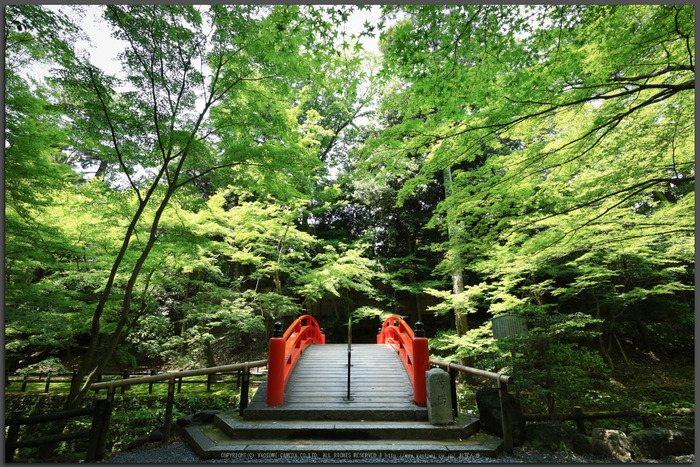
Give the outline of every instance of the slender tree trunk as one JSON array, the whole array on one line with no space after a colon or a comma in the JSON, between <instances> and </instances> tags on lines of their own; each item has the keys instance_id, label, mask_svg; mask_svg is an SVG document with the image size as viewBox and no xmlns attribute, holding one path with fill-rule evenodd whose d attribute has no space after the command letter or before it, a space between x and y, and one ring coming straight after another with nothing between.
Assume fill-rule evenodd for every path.
<instances>
[{"instance_id":1,"label":"slender tree trunk","mask_svg":"<svg viewBox=\"0 0 700 467\"><path fill-rule=\"evenodd\" d=\"M90 390L90 386L104 370L119 344L125 336L123 330L129 319L134 288L143 266L156 242L158 228L161 217L175 190L175 185L171 185L163 198L151 224L151 229L148 241L136 263L131 273L124 295L118 321L115 331L109 336L103 336L100 330L102 313L108 297L108 290L105 291L97 313L93 317L93 328L88 353L82 361L77 373L78 377L73 380L68 398L65 404L66 410L78 407L85 396ZM140 217L143 209L136 213ZM111 292L113 277L109 288ZM128 237L124 241L128 245ZM137 222L131 222L135 226ZM82 383L83 378L87 379Z\"/></svg>"},{"instance_id":2,"label":"slender tree trunk","mask_svg":"<svg viewBox=\"0 0 700 467\"><path fill-rule=\"evenodd\" d=\"M453 222L449 221L448 226L449 248L448 254L453 266L452 272L453 290L453 295L458 295L464 293L463 270L463 266L457 246L457 237L456 228ZM460 305L456 305L454 310L455 318L455 326L458 336L462 336L468 329L467 317L464 311ZM444 179L446 200L452 195L452 179L451 168L444 169Z\"/></svg>"},{"instance_id":3,"label":"slender tree trunk","mask_svg":"<svg viewBox=\"0 0 700 467\"><path fill-rule=\"evenodd\" d=\"M455 324L458 337L464 335L468 329L468 323L467 316L460 304L455 307ZM455 268L453 271L453 294L458 295L464 293L464 288L463 277L461 268Z\"/></svg>"},{"instance_id":4,"label":"slender tree trunk","mask_svg":"<svg viewBox=\"0 0 700 467\"><path fill-rule=\"evenodd\" d=\"M415 293L415 301L417 321L422 321L421 304L421 293ZM414 255L415 251L415 245L416 239L412 236L408 234L407 244L408 256ZM411 271L409 274L409 281L414 284L417 282L417 277L414 269L411 269Z\"/></svg>"},{"instance_id":5,"label":"slender tree trunk","mask_svg":"<svg viewBox=\"0 0 700 467\"><path fill-rule=\"evenodd\" d=\"M458 248L458 238L455 225L452 221L448 221L448 226L449 248L448 254L453 266L452 271L453 293L456 296L463 294L464 290L463 270L463 266ZM454 309L455 327L457 336L463 336L468 330L468 323L467 314L460 304L456 304ZM451 168L444 169L444 182L446 199L452 195L452 179ZM465 366L471 366L471 361L467 358L461 358L459 363Z\"/></svg>"},{"instance_id":6,"label":"slender tree trunk","mask_svg":"<svg viewBox=\"0 0 700 467\"><path fill-rule=\"evenodd\" d=\"M97 180L98 179L102 178L105 174L108 166L108 162L103 160L102 160L94 176Z\"/></svg>"},{"instance_id":7,"label":"slender tree trunk","mask_svg":"<svg viewBox=\"0 0 700 467\"><path fill-rule=\"evenodd\" d=\"M601 332L598 337L601 355L611 371L614 370L614 364L610 355L605 346L603 333ZM596 318L600 318L601 312L599 303L597 297L595 293L591 293L593 299L595 304Z\"/></svg>"}]
</instances>

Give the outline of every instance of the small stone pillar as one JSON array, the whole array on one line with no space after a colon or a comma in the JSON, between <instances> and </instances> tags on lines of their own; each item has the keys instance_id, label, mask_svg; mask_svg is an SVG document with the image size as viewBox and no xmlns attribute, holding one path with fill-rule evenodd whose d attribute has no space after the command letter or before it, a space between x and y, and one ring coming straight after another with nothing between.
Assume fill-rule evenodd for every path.
<instances>
[{"instance_id":1,"label":"small stone pillar","mask_svg":"<svg viewBox=\"0 0 700 467\"><path fill-rule=\"evenodd\" d=\"M449 375L446 371L436 368L426 372L427 405L429 421L434 425L446 425L454 422L453 411L450 389L450 380Z\"/></svg>"}]
</instances>

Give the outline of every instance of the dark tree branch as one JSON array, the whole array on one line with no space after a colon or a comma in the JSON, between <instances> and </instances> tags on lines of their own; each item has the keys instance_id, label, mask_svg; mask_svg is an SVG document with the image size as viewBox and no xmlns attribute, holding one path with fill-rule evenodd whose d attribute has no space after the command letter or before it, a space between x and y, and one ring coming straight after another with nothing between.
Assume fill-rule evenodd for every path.
<instances>
[{"instance_id":1,"label":"dark tree branch","mask_svg":"<svg viewBox=\"0 0 700 467\"><path fill-rule=\"evenodd\" d=\"M100 91L99 86L94 75L94 70L89 64L85 67L88 72L94 90L100 102L103 113L109 127L113 146L115 150L120 164L130 184L135 191L140 202L142 198L140 191L135 183L130 176L123 157L117 137L115 128L110 117L108 107Z\"/></svg>"},{"instance_id":2,"label":"dark tree branch","mask_svg":"<svg viewBox=\"0 0 700 467\"><path fill-rule=\"evenodd\" d=\"M176 188L180 189L179 188L211 172L225 168L227 168L244 165L247 166L252 166L263 167L263 164L254 163L250 162L236 162L234 163L225 164L212 167L209 168L177 185Z\"/></svg>"},{"instance_id":3,"label":"dark tree branch","mask_svg":"<svg viewBox=\"0 0 700 467\"><path fill-rule=\"evenodd\" d=\"M601 196L581 204L565 209L530 222L527 222L518 228L525 228L536 223L558 216L570 213L596 204L604 200L627 192L631 190L635 190L633 195L650 188L655 185L666 183L673 183L678 181L674 178L657 178L644 181ZM695 181L695 176L682 179L685 182Z\"/></svg>"}]
</instances>

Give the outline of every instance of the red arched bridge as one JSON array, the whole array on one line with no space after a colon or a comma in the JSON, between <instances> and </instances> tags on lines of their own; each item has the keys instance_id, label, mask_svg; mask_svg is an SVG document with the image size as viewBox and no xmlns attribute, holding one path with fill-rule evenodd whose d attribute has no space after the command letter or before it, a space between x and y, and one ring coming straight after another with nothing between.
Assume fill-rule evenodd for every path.
<instances>
[{"instance_id":1,"label":"red arched bridge","mask_svg":"<svg viewBox=\"0 0 700 467\"><path fill-rule=\"evenodd\" d=\"M277 322L274 334L270 341L267 378L244 412L245 419L289 419L324 420L328 419L367 420L382 420L389 417L394 420L427 420L426 397L426 373L429 369L428 342L420 323L416 323L415 331L400 317L393 315L386 319L377 336L377 344L326 344L325 337L316 320L310 314L297 318L283 333L281 324Z\"/></svg>"}]
</instances>

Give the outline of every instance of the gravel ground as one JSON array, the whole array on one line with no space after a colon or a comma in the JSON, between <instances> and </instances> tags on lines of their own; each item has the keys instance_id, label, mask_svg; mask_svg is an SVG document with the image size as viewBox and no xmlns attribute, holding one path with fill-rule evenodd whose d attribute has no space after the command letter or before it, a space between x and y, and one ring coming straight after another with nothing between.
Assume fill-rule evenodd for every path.
<instances>
[{"instance_id":1,"label":"gravel ground","mask_svg":"<svg viewBox=\"0 0 700 467\"><path fill-rule=\"evenodd\" d=\"M310 457L302 457L278 459L216 459L204 460L193 451L186 442L179 440L166 445L153 444L129 451L116 453L102 462L105 463L126 463L130 464L145 463L295 463L409 463L425 463L429 464L446 463L603 463L607 464L621 463L614 459L593 455L580 455L568 452L554 452L538 450L525 447L515 447L513 454L505 455L495 458L475 456L465 456L438 458L434 456L416 457L400 457L387 459L357 460L342 460L322 459ZM695 463L695 455L687 456L676 456L648 462L651 463Z\"/></svg>"}]
</instances>

